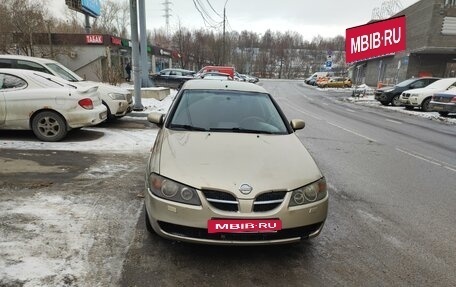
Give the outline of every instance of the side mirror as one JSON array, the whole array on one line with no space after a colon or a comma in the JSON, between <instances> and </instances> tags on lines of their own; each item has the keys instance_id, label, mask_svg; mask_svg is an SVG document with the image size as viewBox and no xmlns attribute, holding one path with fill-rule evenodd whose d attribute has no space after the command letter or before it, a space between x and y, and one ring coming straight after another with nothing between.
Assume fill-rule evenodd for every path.
<instances>
[{"instance_id":1,"label":"side mirror","mask_svg":"<svg viewBox=\"0 0 456 287\"><path fill-rule=\"evenodd\" d=\"M156 112L152 112L148 114L147 119L150 122L156 124L161 127L163 125L164 121L164 117L165 115L161 113Z\"/></svg>"},{"instance_id":2,"label":"side mirror","mask_svg":"<svg viewBox=\"0 0 456 287\"><path fill-rule=\"evenodd\" d=\"M305 127L305 122L303 120L297 119L292 119L290 123L292 128L294 131L302 129Z\"/></svg>"}]
</instances>

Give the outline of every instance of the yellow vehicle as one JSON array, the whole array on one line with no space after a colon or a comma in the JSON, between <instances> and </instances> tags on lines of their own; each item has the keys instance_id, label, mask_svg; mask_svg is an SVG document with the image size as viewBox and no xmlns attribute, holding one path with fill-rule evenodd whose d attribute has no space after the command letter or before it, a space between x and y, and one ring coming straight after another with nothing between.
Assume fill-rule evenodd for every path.
<instances>
[{"instance_id":1,"label":"yellow vehicle","mask_svg":"<svg viewBox=\"0 0 456 287\"><path fill-rule=\"evenodd\" d=\"M324 80L320 81L317 85L321 88L341 88L350 87L352 86L352 82L350 78L342 77L334 77Z\"/></svg>"}]
</instances>

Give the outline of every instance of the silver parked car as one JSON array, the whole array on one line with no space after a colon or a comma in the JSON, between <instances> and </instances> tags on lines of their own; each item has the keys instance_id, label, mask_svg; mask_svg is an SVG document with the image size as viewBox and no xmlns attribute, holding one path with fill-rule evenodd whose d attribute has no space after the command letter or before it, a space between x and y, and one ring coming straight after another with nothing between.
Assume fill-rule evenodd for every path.
<instances>
[{"instance_id":1,"label":"silver parked car","mask_svg":"<svg viewBox=\"0 0 456 287\"><path fill-rule=\"evenodd\" d=\"M107 119L107 110L100 98L97 86L82 86L45 73L35 71L11 69L0 69L0 129L23 130L32 130L38 139L45 141L61 141L71 129L95 125Z\"/></svg>"},{"instance_id":2,"label":"silver parked car","mask_svg":"<svg viewBox=\"0 0 456 287\"><path fill-rule=\"evenodd\" d=\"M288 121L278 105L267 91L255 84L235 81L219 81L194 79L185 83L175 99L168 114L151 113L148 117L149 121L161 127L148 161L145 186L146 225L148 230L173 240L210 244L272 244L296 242L302 239L317 236L321 231L327 216L328 196L325 179L311 156L294 132L305 127L304 121L296 119Z\"/></svg>"}]
</instances>

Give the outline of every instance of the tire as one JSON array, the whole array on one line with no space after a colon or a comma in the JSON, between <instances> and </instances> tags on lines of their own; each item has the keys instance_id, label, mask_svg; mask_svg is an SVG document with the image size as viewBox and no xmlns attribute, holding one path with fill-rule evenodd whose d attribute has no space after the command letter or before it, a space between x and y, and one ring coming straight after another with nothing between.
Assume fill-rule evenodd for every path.
<instances>
[{"instance_id":1,"label":"tire","mask_svg":"<svg viewBox=\"0 0 456 287\"><path fill-rule=\"evenodd\" d=\"M422 111L427 112L431 111L430 107L429 106L431 100L430 96L429 98L424 99L421 105L421 109Z\"/></svg>"},{"instance_id":2,"label":"tire","mask_svg":"<svg viewBox=\"0 0 456 287\"><path fill-rule=\"evenodd\" d=\"M155 233L151 224L148 214L146 206L144 204L145 214L145 220L146 230L150 233Z\"/></svg>"},{"instance_id":3,"label":"tire","mask_svg":"<svg viewBox=\"0 0 456 287\"><path fill-rule=\"evenodd\" d=\"M449 112L439 112L439 115L443 117L444 117L448 116Z\"/></svg>"},{"instance_id":4,"label":"tire","mask_svg":"<svg viewBox=\"0 0 456 287\"><path fill-rule=\"evenodd\" d=\"M397 107L397 106L401 106L402 104L399 99L400 95L396 95L392 98L391 103L391 105Z\"/></svg>"},{"instance_id":5,"label":"tire","mask_svg":"<svg viewBox=\"0 0 456 287\"><path fill-rule=\"evenodd\" d=\"M66 120L59 114L55 112L51 111L44 111L40 112L33 117L31 124L32 130L36 137L42 141L53 142L60 141L66 136L68 132Z\"/></svg>"},{"instance_id":6,"label":"tire","mask_svg":"<svg viewBox=\"0 0 456 287\"><path fill-rule=\"evenodd\" d=\"M106 120L107 122L111 122L117 120L117 119L118 118L113 115L112 114L110 110L108 105L103 101L102 103L107 109L107 116Z\"/></svg>"}]
</instances>

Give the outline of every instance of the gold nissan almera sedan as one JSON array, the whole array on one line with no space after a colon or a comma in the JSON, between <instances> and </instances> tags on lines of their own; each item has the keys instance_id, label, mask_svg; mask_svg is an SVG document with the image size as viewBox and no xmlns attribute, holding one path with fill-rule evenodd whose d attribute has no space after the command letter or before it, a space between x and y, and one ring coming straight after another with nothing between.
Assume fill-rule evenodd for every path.
<instances>
[{"instance_id":1,"label":"gold nissan almera sedan","mask_svg":"<svg viewBox=\"0 0 456 287\"><path fill-rule=\"evenodd\" d=\"M309 153L294 132L305 127L303 120L288 120L272 97L260 86L249 83L233 81L192 80L186 82L176 97L167 115L150 113L147 119L161 128L151 152L146 171L145 217L148 230L168 239L188 242L225 245L253 245L289 243L316 236L320 233L327 216L328 196L325 179Z\"/></svg>"}]
</instances>

